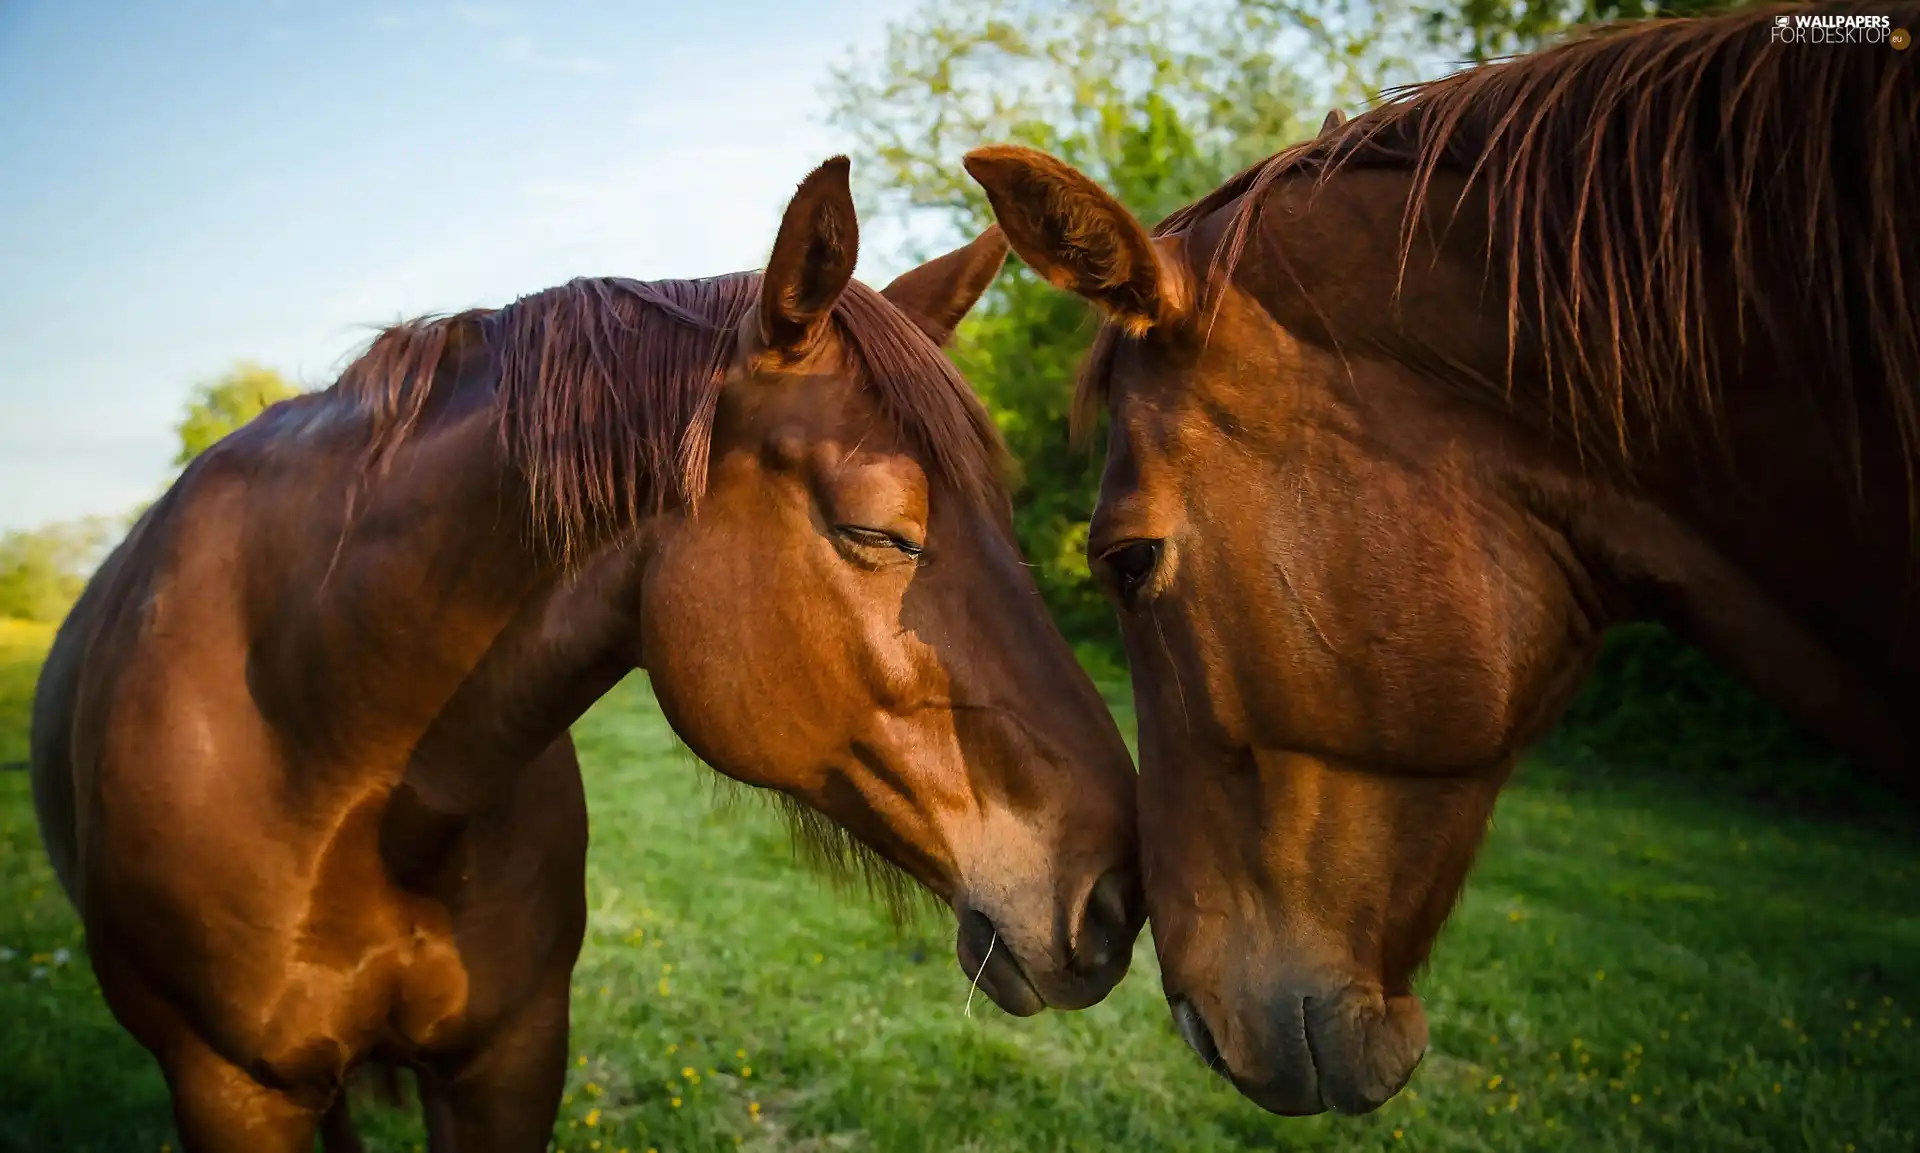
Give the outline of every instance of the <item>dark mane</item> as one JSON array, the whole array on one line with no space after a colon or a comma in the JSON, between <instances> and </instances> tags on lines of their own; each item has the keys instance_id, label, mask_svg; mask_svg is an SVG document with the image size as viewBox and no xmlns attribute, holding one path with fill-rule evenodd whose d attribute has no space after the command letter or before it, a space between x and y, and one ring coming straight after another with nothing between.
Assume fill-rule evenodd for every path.
<instances>
[{"instance_id":1,"label":"dark mane","mask_svg":"<svg viewBox=\"0 0 1920 1153\"><path fill-rule=\"evenodd\" d=\"M628 523L677 504L695 505L704 493L715 410L724 375L735 357L738 326L750 317L759 295L760 274L743 273L698 280L579 279L520 299L502 308L406 322L383 331L339 379L332 391L366 411L372 424L363 472L376 477L422 423L435 375L455 350L477 343L491 359L496 380L494 405L502 448L528 481L533 529L566 560L592 523ZM862 387L874 392L880 409L921 453L939 481L968 501L991 502L1000 494L1005 456L993 421L948 359L921 329L871 288L850 282L832 316Z\"/></svg>"},{"instance_id":2,"label":"dark mane","mask_svg":"<svg viewBox=\"0 0 1920 1153\"><path fill-rule=\"evenodd\" d=\"M1920 243L1909 215L1920 201L1920 77L1912 54L1887 47L1770 44L1774 16L1795 13L1891 15L1893 27L1920 28L1920 4L1780 5L1695 20L1655 20L1597 28L1563 45L1394 91L1386 102L1325 137L1290 148L1246 170L1154 228L1155 236L1179 234L1222 209L1235 213L1203 279L1209 296L1227 281L1253 237L1265 192L1280 178L1307 174L1322 183L1348 165L1406 169L1413 175L1401 255L1403 269L1433 178L1442 172L1466 178L1468 194L1484 196L1491 270L1506 282L1510 389L1521 333L1540 348L1550 407L1579 433L1601 433L1622 452L1686 408L1710 416L1718 410L1727 351L1716 346L1711 288L1731 288L1741 337L1761 329L1803 359L1801 375L1850 426L1856 466L1861 428L1890 423L1912 482L1920 435ZM1102 405L1117 335L1107 327L1087 360L1077 406L1090 416Z\"/></svg>"}]
</instances>

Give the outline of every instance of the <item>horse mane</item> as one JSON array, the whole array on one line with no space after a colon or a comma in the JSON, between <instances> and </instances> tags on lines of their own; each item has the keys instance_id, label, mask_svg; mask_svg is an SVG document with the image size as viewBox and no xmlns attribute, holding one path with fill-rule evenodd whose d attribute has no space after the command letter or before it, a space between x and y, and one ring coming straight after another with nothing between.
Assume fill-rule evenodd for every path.
<instances>
[{"instance_id":1,"label":"horse mane","mask_svg":"<svg viewBox=\"0 0 1920 1153\"><path fill-rule=\"evenodd\" d=\"M578 279L517 300L502 308L411 320L383 330L331 390L366 412L371 427L361 469L363 479L378 476L421 426L436 376L462 350L477 345L490 357L495 378L493 410L503 453L526 479L533 532L565 562L574 561L592 525L627 524L676 504L695 506L705 493L714 417L724 377L736 354L739 324L750 321L761 291L759 273L739 273L695 280ZM997 428L965 380L923 330L876 291L851 281L833 309L831 322L848 353L857 386L874 393L880 410L922 455L937 480L969 502L991 503L1001 491L1006 459Z\"/></svg>"},{"instance_id":2,"label":"horse mane","mask_svg":"<svg viewBox=\"0 0 1920 1153\"><path fill-rule=\"evenodd\" d=\"M623 525L676 504L695 506L705 491L714 417L723 379L737 352L738 326L751 321L761 291L759 273L740 273L698 280L579 279L517 300L504 308L417 319L387 328L342 375L332 391L359 407L371 422L361 481L377 477L423 424L436 376L477 345L491 360L495 379L493 409L501 448L527 480L532 528L563 563L576 561L593 525L611 520ZM875 393L881 415L909 439L937 479L962 499L985 508L1000 500L1007 458L995 424L963 377L924 330L877 292L856 281L847 284L831 316L860 387ZM920 894L902 872L820 814L782 796L780 807L800 857L840 883L859 880L900 922L916 907Z\"/></svg>"},{"instance_id":3,"label":"horse mane","mask_svg":"<svg viewBox=\"0 0 1920 1153\"><path fill-rule=\"evenodd\" d=\"M1554 47L1393 90L1381 104L1335 130L1253 165L1154 227L1155 236L1179 235L1224 208L1234 212L1202 278L1203 297L1215 296L1245 254L1269 188L1285 176L1310 175L1319 187L1349 165L1408 170L1412 180L1400 251L1402 276L1434 177L1452 173L1485 198L1489 270L1506 281L1509 398L1522 331L1538 344L1550 413L1566 416L1574 434L1602 432L1626 458L1635 433L1649 436L1686 408L1712 416L1720 408L1722 349L1716 348L1713 287L1731 287L1739 339L1759 327L1803 360L1792 367L1849 423L1857 482L1862 425L1891 423L1912 489L1920 440L1920 246L1910 214L1920 202L1920 80L1913 60L1888 46L1771 45L1775 16L1891 14L1893 27L1920 28L1920 4L1828 3L1767 6L1714 17L1602 25ZM1087 360L1076 406L1090 418L1103 406L1118 336L1106 325Z\"/></svg>"}]
</instances>

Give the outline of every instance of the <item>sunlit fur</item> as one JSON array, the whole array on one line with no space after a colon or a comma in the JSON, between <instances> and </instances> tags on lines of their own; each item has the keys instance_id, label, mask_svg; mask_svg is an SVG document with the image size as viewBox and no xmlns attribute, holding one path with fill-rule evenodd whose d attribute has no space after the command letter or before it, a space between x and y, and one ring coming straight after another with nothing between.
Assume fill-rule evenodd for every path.
<instances>
[{"instance_id":1,"label":"sunlit fur","mask_svg":"<svg viewBox=\"0 0 1920 1153\"><path fill-rule=\"evenodd\" d=\"M1782 6L1600 30L1558 47L1418 85L1244 172L1149 232L1080 173L1036 151L995 145L967 158L1019 256L1100 307L1108 319L1084 365L1075 406L1079 432L1106 421L1107 463L1088 541L1088 563L1119 606L1140 722L1143 873L1164 985L1188 1042L1264 1108L1287 1114L1375 1109L1411 1075L1428 1035L1413 983L1460 893L1499 791L1523 750L1556 722L1615 623L1665 621L1798 720L1909 791L1920 785L1920 500L1920 234L1906 218L1920 201L1920 69L1890 45L1772 44L1776 16L1885 14L1894 27L1920 27L1920 4ZM1121 292L1106 274L1115 253L1135 253ZM1195 285L1192 305L1169 309L1168 286Z\"/></svg>"},{"instance_id":2,"label":"sunlit fur","mask_svg":"<svg viewBox=\"0 0 1920 1153\"><path fill-rule=\"evenodd\" d=\"M795 190L764 270L695 281L577 280L501 307L389 328L329 389L280 403L197 458L97 571L54 640L36 692L31 738L34 811L55 872L79 911L105 1003L165 1073L183 1149L196 1153L356 1150L343 1084L357 1068L407 1066L417 1073L434 1149L542 1150L549 1144L566 1077L572 969L586 932L587 797L568 726L637 668L678 738L722 775L781 797L803 850L873 879L883 899L912 883L951 908L960 970L1008 1014L1087 1007L1123 977L1142 921L1134 773L1113 716L1045 611L1014 537L995 426L940 349L1005 260L997 230L872 290L852 280L858 234L844 156L824 163Z\"/></svg>"}]
</instances>

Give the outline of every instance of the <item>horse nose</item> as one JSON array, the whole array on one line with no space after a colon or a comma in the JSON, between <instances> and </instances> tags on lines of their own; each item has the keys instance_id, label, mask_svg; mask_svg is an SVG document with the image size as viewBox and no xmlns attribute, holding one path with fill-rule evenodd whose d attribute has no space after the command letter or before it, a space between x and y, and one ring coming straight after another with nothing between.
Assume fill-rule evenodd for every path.
<instances>
[{"instance_id":1,"label":"horse nose","mask_svg":"<svg viewBox=\"0 0 1920 1153\"><path fill-rule=\"evenodd\" d=\"M1133 942L1144 919L1144 897L1137 875L1130 870L1116 869L1103 875L1091 888L1080 921L1080 929L1073 952L1073 967L1083 972L1103 972L1129 959Z\"/></svg>"}]
</instances>

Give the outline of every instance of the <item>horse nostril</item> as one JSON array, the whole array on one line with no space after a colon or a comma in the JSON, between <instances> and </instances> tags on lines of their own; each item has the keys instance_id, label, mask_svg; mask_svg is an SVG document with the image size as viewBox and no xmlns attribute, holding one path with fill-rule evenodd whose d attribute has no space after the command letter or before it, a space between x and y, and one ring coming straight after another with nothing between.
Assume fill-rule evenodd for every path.
<instances>
[{"instance_id":1,"label":"horse nostril","mask_svg":"<svg viewBox=\"0 0 1920 1153\"><path fill-rule=\"evenodd\" d=\"M1167 998L1177 1030L1182 1038L1210 1070L1224 1074L1221 1056L1211 1032L1197 1010L1186 996L1175 994Z\"/></svg>"},{"instance_id":2,"label":"horse nostril","mask_svg":"<svg viewBox=\"0 0 1920 1153\"><path fill-rule=\"evenodd\" d=\"M1138 905L1138 882L1130 872L1115 870L1104 874L1090 890L1073 956L1078 969L1099 971L1108 968L1130 951L1131 931L1136 923L1133 911Z\"/></svg>"},{"instance_id":3,"label":"horse nostril","mask_svg":"<svg viewBox=\"0 0 1920 1153\"><path fill-rule=\"evenodd\" d=\"M983 967L998 942L997 928L989 918L977 910L967 909L959 918L960 940L976 959L974 963Z\"/></svg>"}]
</instances>

